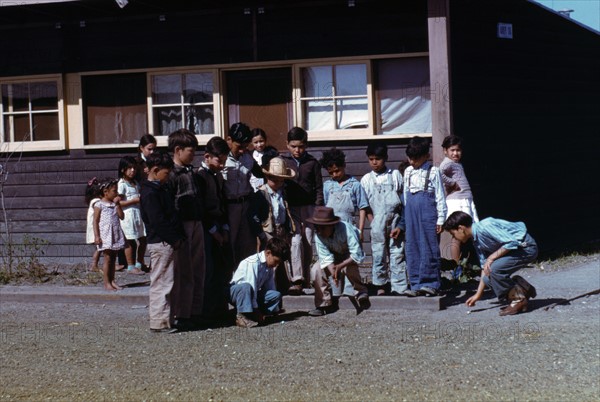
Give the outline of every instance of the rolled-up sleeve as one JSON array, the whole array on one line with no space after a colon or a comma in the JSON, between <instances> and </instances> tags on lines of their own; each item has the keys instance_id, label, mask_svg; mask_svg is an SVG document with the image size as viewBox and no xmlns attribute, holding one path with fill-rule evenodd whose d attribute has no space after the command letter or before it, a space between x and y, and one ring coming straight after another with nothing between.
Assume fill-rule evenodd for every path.
<instances>
[{"instance_id":1,"label":"rolled-up sleeve","mask_svg":"<svg viewBox=\"0 0 600 402\"><path fill-rule=\"evenodd\" d=\"M319 236L315 236L315 244L317 249L317 253L319 260L321 268L324 269L331 264L334 263L334 256L333 254L322 241Z\"/></svg>"},{"instance_id":2,"label":"rolled-up sleeve","mask_svg":"<svg viewBox=\"0 0 600 402\"><path fill-rule=\"evenodd\" d=\"M350 257L357 263L363 262L365 258L365 254L362 248L360 241L358 229L352 225L348 224L345 224L347 241Z\"/></svg>"}]
</instances>

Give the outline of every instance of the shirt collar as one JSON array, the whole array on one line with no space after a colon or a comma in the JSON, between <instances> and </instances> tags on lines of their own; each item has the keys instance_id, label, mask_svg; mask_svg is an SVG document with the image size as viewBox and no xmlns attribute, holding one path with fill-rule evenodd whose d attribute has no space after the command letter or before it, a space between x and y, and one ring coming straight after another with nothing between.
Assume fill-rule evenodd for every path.
<instances>
[{"instance_id":1,"label":"shirt collar","mask_svg":"<svg viewBox=\"0 0 600 402\"><path fill-rule=\"evenodd\" d=\"M386 168L386 169L380 173L373 171L371 172L377 177L386 174L391 173L392 169L387 167Z\"/></svg>"},{"instance_id":2,"label":"shirt collar","mask_svg":"<svg viewBox=\"0 0 600 402\"><path fill-rule=\"evenodd\" d=\"M258 257L260 262L262 263L266 263L266 256L264 251L262 251L258 253Z\"/></svg>"}]
</instances>

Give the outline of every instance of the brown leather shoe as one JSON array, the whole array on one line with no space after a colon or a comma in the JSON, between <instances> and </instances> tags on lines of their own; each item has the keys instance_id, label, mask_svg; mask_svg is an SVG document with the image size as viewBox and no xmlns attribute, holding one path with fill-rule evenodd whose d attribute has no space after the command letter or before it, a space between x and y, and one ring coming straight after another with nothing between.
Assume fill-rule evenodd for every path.
<instances>
[{"instance_id":1,"label":"brown leather shoe","mask_svg":"<svg viewBox=\"0 0 600 402\"><path fill-rule=\"evenodd\" d=\"M303 294L303 289L301 284L296 284L291 286L290 286L288 290L288 295L294 296L298 296Z\"/></svg>"},{"instance_id":2,"label":"brown leather shoe","mask_svg":"<svg viewBox=\"0 0 600 402\"><path fill-rule=\"evenodd\" d=\"M534 298L538 295L537 294L535 287L522 277L518 275L514 275L512 278L515 282L517 284L522 287L525 291L527 297L530 298Z\"/></svg>"},{"instance_id":3,"label":"brown leather shoe","mask_svg":"<svg viewBox=\"0 0 600 402\"><path fill-rule=\"evenodd\" d=\"M502 309L499 314L500 316L515 315L521 312L525 312L527 311L528 301L527 303L527 298L523 298L522 300L518 301L514 301L508 306Z\"/></svg>"},{"instance_id":4,"label":"brown leather shoe","mask_svg":"<svg viewBox=\"0 0 600 402\"><path fill-rule=\"evenodd\" d=\"M258 322L252 320L242 314L237 314L236 317L236 325L243 328L251 328L255 327L259 325Z\"/></svg>"}]
</instances>

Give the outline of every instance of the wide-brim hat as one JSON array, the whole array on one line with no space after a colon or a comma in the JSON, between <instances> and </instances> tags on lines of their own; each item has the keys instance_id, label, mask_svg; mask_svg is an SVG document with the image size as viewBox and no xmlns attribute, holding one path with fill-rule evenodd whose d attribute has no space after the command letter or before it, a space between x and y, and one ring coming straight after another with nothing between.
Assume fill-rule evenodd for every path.
<instances>
[{"instance_id":1,"label":"wide-brim hat","mask_svg":"<svg viewBox=\"0 0 600 402\"><path fill-rule=\"evenodd\" d=\"M314 208L313 216L310 218L306 218L306 221L314 225L334 225L341 221L339 217L335 216L333 208L319 206Z\"/></svg>"},{"instance_id":2,"label":"wide-brim hat","mask_svg":"<svg viewBox=\"0 0 600 402\"><path fill-rule=\"evenodd\" d=\"M269 161L268 170L263 168L262 170L266 177L267 176L288 179L295 177L296 173L295 171L287 167L286 163L282 158L278 157L274 157Z\"/></svg>"}]
</instances>

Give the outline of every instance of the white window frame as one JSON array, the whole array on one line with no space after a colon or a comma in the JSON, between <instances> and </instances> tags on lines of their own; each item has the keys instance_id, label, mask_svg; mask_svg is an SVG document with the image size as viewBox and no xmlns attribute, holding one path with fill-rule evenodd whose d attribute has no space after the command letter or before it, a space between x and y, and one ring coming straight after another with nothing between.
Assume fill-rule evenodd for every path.
<instances>
[{"instance_id":1,"label":"white window frame","mask_svg":"<svg viewBox=\"0 0 600 402\"><path fill-rule=\"evenodd\" d=\"M64 100L62 75L44 75L42 76L6 77L0 78L0 85L15 84L27 84L41 82L55 82L57 86L57 107L54 109L49 109L41 111L31 111L31 103L29 103L29 111L17 112L12 111L10 106L4 105L0 100L0 152L41 151L48 151L65 150L66 146ZM30 139L26 141L20 140L15 140L11 132L11 141L4 141L4 131L7 129L4 126L4 118L6 114L14 115L19 114L26 114L29 116L30 126L31 128L31 116L35 114L43 114L46 113L58 113L58 140L53 140L35 141Z\"/></svg>"},{"instance_id":2,"label":"white window frame","mask_svg":"<svg viewBox=\"0 0 600 402\"><path fill-rule=\"evenodd\" d=\"M152 92L153 78L162 75L181 75L188 74L211 73L213 80L213 90L212 99L214 122L214 133L206 134L196 134L199 144L203 145L207 143L209 139L215 136L221 136L222 115L221 111L220 80L219 69L215 68L193 69L181 69L173 68L166 70L155 70L147 72L147 94L148 116L148 126L149 132L154 134L158 145L167 147L168 139L167 135L155 135L154 118L154 109L167 106L181 106L182 110L182 116L185 116L185 107L191 105L185 102L181 93L181 102L174 104L154 104L152 97Z\"/></svg>"},{"instance_id":3,"label":"white window frame","mask_svg":"<svg viewBox=\"0 0 600 402\"><path fill-rule=\"evenodd\" d=\"M362 139L373 136L376 130L374 126L375 122L374 115L375 111L371 64L370 59L349 59L322 61L310 63L299 63L293 65L294 75L294 116L295 126L304 127L305 116L302 103L308 101L314 98L303 96L303 86L302 69L308 67L331 66L362 64L366 65L366 82L367 86L366 90L368 127L363 129L352 129L314 130L307 130L311 140L338 140L342 138L349 139ZM325 98L333 100L333 107L334 119L336 115L336 99L345 99L364 98L366 95L341 96L333 94Z\"/></svg>"}]
</instances>

